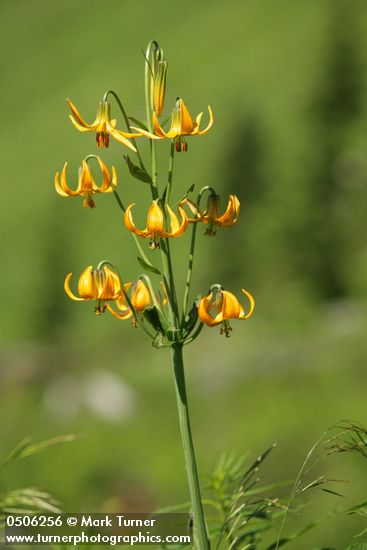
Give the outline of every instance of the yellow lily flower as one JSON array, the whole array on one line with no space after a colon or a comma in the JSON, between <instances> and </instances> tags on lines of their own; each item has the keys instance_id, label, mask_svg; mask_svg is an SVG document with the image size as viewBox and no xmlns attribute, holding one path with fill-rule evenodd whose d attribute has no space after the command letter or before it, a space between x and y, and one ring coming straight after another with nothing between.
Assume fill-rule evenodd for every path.
<instances>
[{"instance_id":1,"label":"yellow lily flower","mask_svg":"<svg viewBox=\"0 0 367 550\"><path fill-rule=\"evenodd\" d=\"M135 227L131 211L135 203L129 205L125 212L124 219L125 226L133 233L144 238L149 237L150 241L149 248L154 249L159 247L159 238L176 237L184 233L188 225L188 219L185 212L181 206L178 207L181 223L170 207L166 205L167 212L170 222L170 231L165 230L165 218L163 210L158 204L158 200L154 200L148 211L147 220L147 225L144 230L140 230Z\"/></svg>"},{"instance_id":2,"label":"yellow lily flower","mask_svg":"<svg viewBox=\"0 0 367 550\"><path fill-rule=\"evenodd\" d=\"M131 303L135 311L140 315L144 310L144 309L150 305L151 301L150 291L143 281L140 278L136 283L129 282L123 285L127 293L131 288ZM107 304L107 307L111 314L121 320L127 319L132 316L132 311L129 307L123 291L120 296L115 300L115 304L119 312L116 312L111 305ZM132 325L136 326L135 318Z\"/></svg>"},{"instance_id":3,"label":"yellow lily flower","mask_svg":"<svg viewBox=\"0 0 367 550\"><path fill-rule=\"evenodd\" d=\"M172 112L170 129L166 133L159 123L157 114L154 110L153 117L153 124L155 135L143 129L135 128L132 129L137 130L151 139L164 139L166 138L175 140L175 147L177 152L186 152L188 148L188 145L183 136L194 136L206 134L212 126L214 121L211 107L208 105L209 118L209 122L206 128L200 131L200 125L203 113L201 112L193 122L193 120L185 104L181 98L177 98L175 107Z\"/></svg>"},{"instance_id":4,"label":"yellow lily flower","mask_svg":"<svg viewBox=\"0 0 367 550\"><path fill-rule=\"evenodd\" d=\"M95 309L97 316L105 312L106 306L104 302L114 300L120 297L122 290L120 276L108 265L104 263L95 269L89 265L80 275L77 288L79 297L74 294L70 288L71 272L66 277L64 287L65 291L70 298L75 301L83 301L96 300L97 302Z\"/></svg>"},{"instance_id":5,"label":"yellow lily flower","mask_svg":"<svg viewBox=\"0 0 367 550\"><path fill-rule=\"evenodd\" d=\"M66 161L60 174L58 171L55 176L55 187L58 194L63 197L74 196L78 196L79 195L84 197L83 202L83 207L95 208L95 203L91 195L98 193L112 192L113 188L117 186L117 174L114 166L112 166L112 178L107 167L98 156L97 160L102 173L103 179L100 187L96 184L89 166L87 162L83 160L78 172L78 183L77 187L74 191L68 186L66 178L67 163Z\"/></svg>"},{"instance_id":6,"label":"yellow lily flower","mask_svg":"<svg viewBox=\"0 0 367 550\"><path fill-rule=\"evenodd\" d=\"M233 318L243 320L248 319L253 313L255 305L255 301L252 295L244 289L241 290L247 297L249 299L250 307L248 313L245 314L243 307L240 304L235 296L231 293L221 289L216 294L214 300L212 292L200 300L198 308L198 314L201 321L210 327L220 324L222 325L220 333L229 337L231 329L228 320ZM215 310L215 315L213 316L210 311L214 308Z\"/></svg>"},{"instance_id":7,"label":"yellow lily flower","mask_svg":"<svg viewBox=\"0 0 367 550\"><path fill-rule=\"evenodd\" d=\"M182 204L187 203L192 212L197 216L193 219L189 218L189 222L193 223L200 222L209 225L204 235L214 236L216 232L215 226L226 227L232 226L236 223L240 213L240 203L236 195L230 194L226 210L221 216L220 213L220 196L212 192L208 197L207 208L203 213L198 206L188 198L185 198Z\"/></svg>"},{"instance_id":8,"label":"yellow lily flower","mask_svg":"<svg viewBox=\"0 0 367 550\"><path fill-rule=\"evenodd\" d=\"M136 149L134 146L127 138L139 137L142 133L131 133L122 131L116 129L116 120L110 118L110 105L108 101L100 101L95 121L90 124L84 121L77 109L71 101L67 99L70 108L73 113L69 117L75 128L82 132L92 131L96 133L96 138L97 146L101 148L108 147L109 145L109 137L110 135L120 143L128 147L136 153Z\"/></svg>"}]
</instances>

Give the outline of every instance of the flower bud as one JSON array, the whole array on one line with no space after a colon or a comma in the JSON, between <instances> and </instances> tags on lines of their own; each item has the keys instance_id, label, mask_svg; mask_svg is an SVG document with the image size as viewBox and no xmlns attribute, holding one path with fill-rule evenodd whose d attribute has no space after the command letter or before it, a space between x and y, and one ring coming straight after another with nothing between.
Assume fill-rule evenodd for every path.
<instances>
[{"instance_id":1,"label":"flower bud","mask_svg":"<svg viewBox=\"0 0 367 550\"><path fill-rule=\"evenodd\" d=\"M162 114L164 106L164 102L166 90L166 85L167 63L165 60L159 60L156 64L154 77L153 90L153 103L154 109L158 117Z\"/></svg>"}]
</instances>

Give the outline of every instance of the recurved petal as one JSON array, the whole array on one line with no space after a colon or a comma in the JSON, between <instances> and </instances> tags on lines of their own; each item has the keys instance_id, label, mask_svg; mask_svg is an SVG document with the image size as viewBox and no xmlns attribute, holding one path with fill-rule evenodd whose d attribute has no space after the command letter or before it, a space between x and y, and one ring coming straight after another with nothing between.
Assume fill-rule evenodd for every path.
<instances>
[{"instance_id":1,"label":"recurved petal","mask_svg":"<svg viewBox=\"0 0 367 550\"><path fill-rule=\"evenodd\" d=\"M154 137L162 138L166 138L169 136L168 135L162 128L159 122L156 112L153 112L153 127L156 135ZM151 138L152 134L146 132L142 132L146 134L144 135L150 134L147 136Z\"/></svg>"},{"instance_id":2,"label":"recurved petal","mask_svg":"<svg viewBox=\"0 0 367 550\"><path fill-rule=\"evenodd\" d=\"M215 222L219 225L228 226L235 224L239 216L240 210L240 203L237 197L231 194L229 197L227 208L223 215L217 218Z\"/></svg>"},{"instance_id":3,"label":"recurved petal","mask_svg":"<svg viewBox=\"0 0 367 550\"><path fill-rule=\"evenodd\" d=\"M107 167L100 157L98 157L97 160L101 170L102 174L102 182L100 186L99 186L94 182L93 190L97 192L106 192L111 190L110 185L111 187L111 177L109 171Z\"/></svg>"},{"instance_id":4,"label":"recurved petal","mask_svg":"<svg viewBox=\"0 0 367 550\"><path fill-rule=\"evenodd\" d=\"M184 210L180 205L178 209L181 220L181 224L177 217L169 206L167 204L167 210L170 220L170 232L169 236L174 237L181 235L187 229L188 223L188 219L186 214Z\"/></svg>"},{"instance_id":5,"label":"recurved petal","mask_svg":"<svg viewBox=\"0 0 367 550\"><path fill-rule=\"evenodd\" d=\"M129 282L128 282L123 285L124 287L124 292L121 288L121 291L115 300L115 304L118 310L125 314L130 311L130 308L127 302L126 296L125 295L131 287L133 283Z\"/></svg>"},{"instance_id":6,"label":"recurved petal","mask_svg":"<svg viewBox=\"0 0 367 550\"><path fill-rule=\"evenodd\" d=\"M71 115L69 115L69 117L71 121L75 128L79 130L81 132L85 132L92 131L95 130L91 127L83 126L77 122L75 118Z\"/></svg>"},{"instance_id":7,"label":"recurved petal","mask_svg":"<svg viewBox=\"0 0 367 550\"><path fill-rule=\"evenodd\" d=\"M116 131L117 132L122 136L129 139L139 137L142 135L140 130L137 130L137 132L133 133L121 130L116 129L116 121L114 118L112 121L108 119L106 122L106 130L112 134L112 130Z\"/></svg>"},{"instance_id":8,"label":"recurved petal","mask_svg":"<svg viewBox=\"0 0 367 550\"><path fill-rule=\"evenodd\" d=\"M159 135L152 134L152 133L144 129L132 126L131 125L131 129L135 130L139 132L139 135L143 135L151 139L161 139L165 137L167 136L165 134ZM154 122L154 117L155 113L153 115L153 120Z\"/></svg>"},{"instance_id":9,"label":"recurved petal","mask_svg":"<svg viewBox=\"0 0 367 550\"><path fill-rule=\"evenodd\" d=\"M56 191L60 196L64 197L68 197L70 195L64 191L61 186L60 181L60 176L59 172L56 172L54 182Z\"/></svg>"},{"instance_id":10,"label":"recurved petal","mask_svg":"<svg viewBox=\"0 0 367 550\"><path fill-rule=\"evenodd\" d=\"M202 135L206 133L210 130L213 125L214 119L212 110L210 106L208 104L209 120L208 124L206 128L202 130L197 132L198 135Z\"/></svg>"},{"instance_id":11,"label":"recurved petal","mask_svg":"<svg viewBox=\"0 0 367 550\"><path fill-rule=\"evenodd\" d=\"M132 313L132 311L128 308L119 313L114 310L111 305L107 303L106 306L109 312L115 317L120 320L125 320L131 317Z\"/></svg>"},{"instance_id":12,"label":"recurved petal","mask_svg":"<svg viewBox=\"0 0 367 550\"><path fill-rule=\"evenodd\" d=\"M125 212L124 217L124 222L127 229L136 234L142 237L147 237L148 233L146 229L144 230L140 230L136 228L134 224L131 210L135 204L136 203L132 203L132 204L128 206Z\"/></svg>"},{"instance_id":13,"label":"recurved petal","mask_svg":"<svg viewBox=\"0 0 367 550\"><path fill-rule=\"evenodd\" d=\"M200 128L201 120L202 120L203 112L202 112L198 114L195 120L195 127L192 133L192 135L194 135L198 133Z\"/></svg>"},{"instance_id":14,"label":"recurved petal","mask_svg":"<svg viewBox=\"0 0 367 550\"><path fill-rule=\"evenodd\" d=\"M119 276L117 272L111 269L106 265L104 267L104 271L106 275L106 280L110 283L112 284L112 298L115 299L121 294L122 290L122 284Z\"/></svg>"},{"instance_id":15,"label":"recurved petal","mask_svg":"<svg viewBox=\"0 0 367 550\"><path fill-rule=\"evenodd\" d=\"M197 205L192 201L188 198L186 197L182 203L180 204L187 204L192 212L196 217L195 219L188 219L189 222L194 222L199 221L204 217L204 213L200 210L199 206Z\"/></svg>"},{"instance_id":16,"label":"recurved petal","mask_svg":"<svg viewBox=\"0 0 367 550\"><path fill-rule=\"evenodd\" d=\"M97 288L93 274L93 266L89 266L81 273L78 283L78 292L81 297L87 300L91 299L95 299L98 297L98 293Z\"/></svg>"},{"instance_id":17,"label":"recurved petal","mask_svg":"<svg viewBox=\"0 0 367 550\"><path fill-rule=\"evenodd\" d=\"M181 98L180 98L179 102L180 122L181 131L180 132L181 135L188 135L193 133L195 129L196 125L193 121L191 116L185 104Z\"/></svg>"},{"instance_id":18,"label":"recurved petal","mask_svg":"<svg viewBox=\"0 0 367 550\"><path fill-rule=\"evenodd\" d=\"M115 166L112 166L112 175L111 186L110 191L112 191L112 187L117 187L117 174Z\"/></svg>"},{"instance_id":19,"label":"recurved petal","mask_svg":"<svg viewBox=\"0 0 367 550\"><path fill-rule=\"evenodd\" d=\"M250 293L244 289L242 289L242 292L246 295L248 299L250 304L250 308L248 312L248 313L245 314L242 308L242 314L239 317L239 319L246 319L252 316L253 313L255 308L255 302L254 298L251 293Z\"/></svg>"},{"instance_id":20,"label":"recurved petal","mask_svg":"<svg viewBox=\"0 0 367 550\"><path fill-rule=\"evenodd\" d=\"M77 196L80 192L80 184L78 184L77 190L73 191L68 185L66 179L67 162L65 162L65 163L62 170L60 178L60 186L63 192L70 196Z\"/></svg>"},{"instance_id":21,"label":"recurved petal","mask_svg":"<svg viewBox=\"0 0 367 550\"><path fill-rule=\"evenodd\" d=\"M104 268L105 277L100 279L100 284L97 285L98 291L98 299L103 301L108 300L112 300L116 298L118 294L115 291L115 281L113 272L105 266Z\"/></svg>"},{"instance_id":22,"label":"recurved petal","mask_svg":"<svg viewBox=\"0 0 367 550\"><path fill-rule=\"evenodd\" d=\"M207 325L210 326L214 326L220 322L222 321L217 321L211 316L210 311L210 310L212 306L211 301L213 296L211 292L209 295L202 298L199 303L198 310L198 315L201 321Z\"/></svg>"},{"instance_id":23,"label":"recurved petal","mask_svg":"<svg viewBox=\"0 0 367 550\"><path fill-rule=\"evenodd\" d=\"M64 287L65 291L70 298L75 301L84 301L84 298L77 297L71 290L70 287L70 282L72 275L72 273L69 273L66 277L64 284Z\"/></svg>"},{"instance_id":24,"label":"recurved petal","mask_svg":"<svg viewBox=\"0 0 367 550\"><path fill-rule=\"evenodd\" d=\"M68 104L71 110L73 115L69 115L70 118L75 127L81 131L89 131L94 129L94 125L95 125L98 118L98 113L96 119L94 123L91 125L85 122L83 118L81 116L77 109L72 102L68 99L67 100Z\"/></svg>"},{"instance_id":25,"label":"recurved petal","mask_svg":"<svg viewBox=\"0 0 367 550\"><path fill-rule=\"evenodd\" d=\"M110 135L120 143L126 146L132 150L132 151L136 152L136 149L134 145L125 137L124 133L117 130L110 125L108 130L109 130ZM131 137L133 137L136 135L134 134L127 134Z\"/></svg>"},{"instance_id":26,"label":"recurved petal","mask_svg":"<svg viewBox=\"0 0 367 550\"><path fill-rule=\"evenodd\" d=\"M222 291L223 297L222 309L223 319L239 318L242 309L236 297L231 293L227 291Z\"/></svg>"}]
</instances>

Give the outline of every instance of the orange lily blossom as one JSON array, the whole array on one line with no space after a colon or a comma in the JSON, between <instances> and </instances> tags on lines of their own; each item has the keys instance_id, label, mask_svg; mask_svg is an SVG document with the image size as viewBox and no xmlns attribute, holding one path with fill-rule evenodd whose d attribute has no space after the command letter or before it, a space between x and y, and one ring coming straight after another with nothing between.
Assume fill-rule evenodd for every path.
<instances>
[{"instance_id":1,"label":"orange lily blossom","mask_svg":"<svg viewBox=\"0 0 367 550\"><path fill-rule=\"evenodd\" d=\"M207 208L203 213L200 209L194 202L187 198L186 197L182 203L183 204L187 203L191 210L196 216L195 218L189 218L189 222L192 223L201 222L209 226L204 234L209 235L215 235L216 231L215 226L226 227L232 226L236 223L240 213L240 203L236 195L230 194L226 210L221 216L220 213L220 196L212 192L208 197Z\"/></svg>"},{"instance_id":2,"label":"orange lily blossom","mask_svg":"<svg viewBox=\"0 0 367 550\"><path fill-rule=\"evenodd\" d=\"M140 230L135 227L131 211L135 203L129 205L125 212L124 219L125 226L132 232L139 236L144 238L148 237L151 239L150 248L154 249L159 247L159 238L176 237L184 233L188 225L188 219L186 214L180 205L178 209L181 220L181 223L170 207L166 205L167 212L170 222L170 231L165 230L165 218L163 210L158 204L158 200L154 200L149 209L147 217L147 225L144 230Z\"/></svg>"},{"instance_id":3,"label":"orange lily blossom","mask_svg":"<svg viewBox=\"0 0 367 550\"><path fill-rule=\"evenodd\" d=\"M96 133L96 138L97 146L101 148L108 147L109 145L109 137L110 135L120 143L126 146L135 152L137 151L134 145L130 142L128 138L138 137L142 135L140 131L137 133L131 133L122 131L116 129L116 120L110 118L110 105L108 101L100 101L95 121L90 124L87 123L81 116L77 109L71 101L67 99L70 108L73 113L69 117L75 128L82 132L92 131Z\"/></svg>"},{"instance_id":4,"label":"orange lily blossom","mask_svg":"<svg viewBox=\"0 0 367 550\"><path fill-rule=\"evenodd\" d=\"M104 302L108 301L115 300L120 296L122 292L121 281L119 275L108 264L104 263L95 269L89 265L80 275L77 287L79 296L75 295L70 288L71 273L67 274L64 284L64 288L68 296L75 301L83 301L96 300L97 304L95 311L98 315L102 313L106 310L106 306Z\"/></svg>"},{"instance_id":5,"label":"orange lily blossom","mask_svg":"<svg viewBox=\"0 0 367 550\"><path fill-rule=\"evenodd\" d=\"M143 129L137 128L132 129L137 130L151 139L164 139L166 138L175 140L175 147L177 152L186 152L188 148L188 145L183 136L194 136L206 134L211 129L214 120L212 110L210 106L208 106L209 118L209 122L206 128L200 131L200 126L203 113L199 113L194 122L185 104L181 98L177 98L175 107L172 112L170 129L166 132L163 129L159 123L157 113L153 111L153 124L155 135Z\"/></svg>"},{"instance_id":6,"label":"orange lily blossom","mask_svg":"<svg viewBox=\"0 0 367 550\"><path fill-rule=\"evenodd\" d=\"M78 183L77 187L74 191L68 186L66 178L67 163L66 161L60 174L58 171L55 176L55 186L57 193L63 197L76 196L80 196L84 197L83 202L84 207L95 208L95 203L91 195L98 193L105 193L112 192L117 185L117 176L115 167L112 165L112 177L107 167L102 160L98 156L97 160L103 176L102 182L100 186L97 185L94 179L90 168L88 164L85 160L82 161L82 165L79 169L78 176Z\"/></svg>"},{"instance_id":7,"label":"orange lily blossom","mask_svg":"<svg viewBox=\"0 0 367 550\"><path fill-rule=\"evenodd\" d=\"M200 300L198 308L198 314L201 321L210 327L220 324L222 325L220 332L228 337L230 332L232 329L229 324L229 319L237 319L244 320L249 318L253 313L255 306L255 301L252 295L244 289L241 290L248 298L250 305L249 311L245 314L244 310L235 296L229 292L221 289L219 289L213 301L213 293L211 292ZM215 315L213 316L210 311L214 308L215 310Z\"/></svg>"},{"instance_id":8,"label":"orange lily blossom","mask_svg":"<svg viewBox=\"0 0 367 550\"><path fill-rule=\"evenodd\" d=\"M131 288L131 303L136 313L141 314L145 308L149 306L151 302L151 298L149 289L141 279L138 279L135 283L129 282L123 285L126 292L128 292ZM128 319L132 314L132 310L128 307L125 295L123 293L115 300L115 304L119 312L113 309L108 303L107 307L111 314L121 320ZM135 319L133 321L133 325L136 326Z\"/></svg>"}]
</instances>

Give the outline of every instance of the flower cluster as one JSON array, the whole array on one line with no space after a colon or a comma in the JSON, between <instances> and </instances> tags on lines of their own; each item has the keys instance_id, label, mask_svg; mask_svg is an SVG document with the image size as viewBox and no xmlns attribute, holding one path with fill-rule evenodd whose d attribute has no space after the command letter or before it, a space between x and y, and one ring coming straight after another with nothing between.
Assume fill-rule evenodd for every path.
<instances>
[{"instance_id":1,"label":"flower cluster","mask_svg":"<svg viewBox=\"0 0 367 550\"><path fill-rule=\"evenodd\" d=\"M67 161L55 177L56 192L63 197L81 196L84 208L94 208L96 194L112 193L123 213L123 225L132 235L138 248L140 265L150 274L140 275L135 282L123 282L116 268L109 262L102 260L95 269L90 265L80 274L76 295L70 288L72 273L68 274L65 281L65 291L73 301L96 301L95 312L99 315L107 311L120 320L132 319L133 325L142 327L157 347L162 347L191 342L197 337L204 324L210 327L221 324L221 332L228 336L231 330L229 319L247 319L253 314L254 300L249 291L243 290L249 301L249 309L246 313L235 296L220 285L213 285L206 296L196 298L189 308L192 270L197 226L202 223L206 228L205 235L214 236L219 228L227 228L236 224L240 214L240 202L234 194L229 195L227 206L222 211L218 193L211 187L202 187L195 202L188 196L194 186L172 206L170 199L172 188L174 154L188 151L188 137L206 135L212 127L214 119L212 109L208 104L208 121L206 127L202 126L202 112L193 118L182 98L177 97L167 130L162 119L165 103L168 65L162 50L155 41L148 45L145 62L145 95L146 119L143 123L128 115L118 95L112 90L106 92L99 103L95 120L90 123L86 122L70 99L66 100L71 110L70 119L77 131L94 133L97 147L101 149L109 147L111 138L137 156L135 162L126 154L127 168L133 177L149 185L152 198L146 217L146 227L141 229L135 225L132 213L135 203L125 206L117 191L117 172L113 165L110 170L99 155L90 154L81 161L76 185L69 186L67 175ZM191 225L192 231L190 255L183 304L181 310L178 303L169 241L186 233ZM156 144L163 140L170 140L171 149L167 184L163 193L159 194L159 180L157 171ZM149 250L161 249L162 267L158 269L147 256L142 239L149 239ZM151 156L151 172L147 170L139 148L144 140L149 140ZM151 272L159 276L162 292L156 292L150 277ZM121 113L121 121L111 117L111 98ZM97 163L100 177L95 179L91 166L92 161ZM208 193L206 206L203 210L200 204L204 193Z\"/></svg>"}]
</instances>

